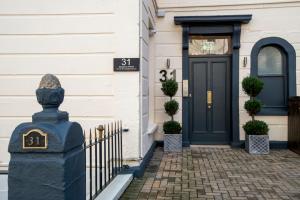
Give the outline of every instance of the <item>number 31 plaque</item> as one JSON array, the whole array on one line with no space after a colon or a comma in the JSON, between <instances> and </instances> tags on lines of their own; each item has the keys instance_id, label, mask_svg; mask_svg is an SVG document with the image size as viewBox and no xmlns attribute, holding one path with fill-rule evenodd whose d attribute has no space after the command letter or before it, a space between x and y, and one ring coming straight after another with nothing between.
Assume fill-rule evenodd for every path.
<instances>
[{"instance_id":1,"label":"number 31 plaque","mask_svg":"<svg viewBox=\"0 0 300 200\"><path fill-rule=\"evenodd\" d=\"M23 134L23 149L47 149L48 145L48 135L49 134L45 133L39 129L33 129Z\"/></svg>"}]
</instances>

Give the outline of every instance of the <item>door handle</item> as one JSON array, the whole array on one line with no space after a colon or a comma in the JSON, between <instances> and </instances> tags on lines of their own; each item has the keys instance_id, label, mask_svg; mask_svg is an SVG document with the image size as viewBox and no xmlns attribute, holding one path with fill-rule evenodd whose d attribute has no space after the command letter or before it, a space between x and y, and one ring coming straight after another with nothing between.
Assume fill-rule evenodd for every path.
<instances>
[{"instance_id":1,"label":"door handle","mask_svg":"<svg viewBox=\"0 0 300 200\"><path fill-rule=\"evenodd\" d=\"M207 92L207 105L209 109L211 108L212 104L212 92L213 91L209 90Z\"/></svg>"}]
</instances>

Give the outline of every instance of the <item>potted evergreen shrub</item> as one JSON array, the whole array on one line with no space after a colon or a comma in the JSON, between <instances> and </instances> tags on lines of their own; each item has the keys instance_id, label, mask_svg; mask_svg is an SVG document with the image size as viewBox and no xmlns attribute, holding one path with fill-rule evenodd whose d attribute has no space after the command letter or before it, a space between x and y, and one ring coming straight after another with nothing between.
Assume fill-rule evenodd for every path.
<instances>
[{"instance_id":1,"label":"potted evergreen shrub","mask_svg":"<svg viewBox=\"0 0 300 200\"><path fill-rule=\"evenodd\" d=\"M165 95L170 97L170 100L164 104L165 111L171 118L171 120L167 121L165 121L163 125L164 137L164 151L169 152L181 152L182 150L182 141L181 126L179 122L175 121L174 120L174 116L177 112L179 108L179 105L177 101L173 99L178 89L178 84L175 80L171 79L169 79L162 83L162 90Z\"/></svg>"},{"instance_id":2,"label":"potted evergreen shrub","mask_svg":"<svg viewBox=\"0 0 300 200\"><path fill-rule=\"evenodd\" d=\"M250 117L251 115L251 120L247 122L242 126L246 134L246 140L245 144L247 152L251 154L269 154L269 138L268 133L269 129L267 124L263 121L257 120L256 121L255 116L261 109L262 103L255 98L260 92L263 88L264 84L261 80L255 77L247 77L242 80L242 85L244 92L251 98L245 102L244 107L247 111Z\"/></svg>"}]
</instances>

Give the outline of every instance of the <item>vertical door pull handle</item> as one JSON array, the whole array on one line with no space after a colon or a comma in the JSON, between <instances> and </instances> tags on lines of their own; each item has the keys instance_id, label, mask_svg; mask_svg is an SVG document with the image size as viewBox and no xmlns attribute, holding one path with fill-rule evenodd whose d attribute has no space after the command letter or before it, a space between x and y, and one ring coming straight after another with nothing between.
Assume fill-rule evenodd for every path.
<instances>
[{"instance_id":1,"label":"vertical door pull handle","mask_svg":"<svg viewBox=\"0 0 300 200\"><path fill-rule=\"evenodd\" d=\"M212 104L212 92L213 91L209 90L207 92L207 105L209 109L211 108Z\"/></svg>"}]
</instances>

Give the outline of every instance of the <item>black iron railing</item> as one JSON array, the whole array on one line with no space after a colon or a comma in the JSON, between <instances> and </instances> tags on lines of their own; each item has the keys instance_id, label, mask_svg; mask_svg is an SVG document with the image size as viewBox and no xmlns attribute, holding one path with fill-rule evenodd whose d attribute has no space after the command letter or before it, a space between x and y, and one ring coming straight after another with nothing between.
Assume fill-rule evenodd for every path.
<instances>
[{"instance_id":1,"label":"black iron railing","mask_svg":"<svg viewBox=\"0 0 300 200\"><path fill-rule=\"evenodd\" d=\"M119 122L110 123L106 125L101 125L94 129L95 130L90 129L88 133L85 132L85 140L84 147L86 155L87 182L88 188L87 186L88 199L91 200L95 199L108 184L112 181L115 176L121 172L123 164L122 135L122 121L117 121Z\"/></svg>"}]
</instances>

